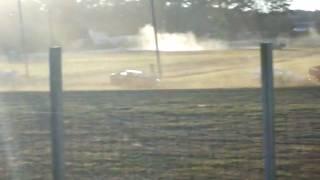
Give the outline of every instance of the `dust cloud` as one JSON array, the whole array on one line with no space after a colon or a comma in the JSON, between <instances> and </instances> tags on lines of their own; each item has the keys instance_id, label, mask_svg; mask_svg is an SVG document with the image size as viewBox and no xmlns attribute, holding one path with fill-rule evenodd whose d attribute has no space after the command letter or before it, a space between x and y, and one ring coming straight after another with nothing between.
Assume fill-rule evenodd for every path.
<instances>
[{"instance_id":1,"label":"dust cloud","mask_svg":"<svg viewBox=\"0 0 320 180\"><path fill-rule=\"evenodd\" d=\"M292 47L299 47L304 48L311 47L319 47L320 45L320 36L316 29L314 28L310 28L308 35L305 35L300 37L294 38L290 38L289 41L289 45Z\"/></svg>"},{"instance_id":2,"label":"dust cloud","mask_svg":"<svg viewBox=\"0 0 320 180\"><path fill-rule=\"evenodd\" d=\"M193 32L181 33L172 33L160 32L158 33L158 37L159 43L158 41L160 51L194 51L215 50L219 50L224 49L227 47L226 43L222 42L222 41L210 39L202 40L196 37ZM137 39L138 43L138 45L137 49L146 50L155 50L155 42L154 31L153 26L149 25L146 25L140 29Z\"/></svg>"}]
</instances>

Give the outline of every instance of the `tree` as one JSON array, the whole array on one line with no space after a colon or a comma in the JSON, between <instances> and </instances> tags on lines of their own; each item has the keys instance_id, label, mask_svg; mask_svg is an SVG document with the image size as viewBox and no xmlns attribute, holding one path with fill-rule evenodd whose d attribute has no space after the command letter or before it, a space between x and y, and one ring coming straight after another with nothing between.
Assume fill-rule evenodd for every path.
<instances>
[{"instance_id":1,"label":"tree","mask_svg":"<svg viewBox=\"0 0 320 180\"><path fill-rule=\"evenodd\" d=\"M192 32L201 37L212 37L227 40L234 40L238 38L243 38L243 34L256 34L261 33L265 37L275 37L287 30L288 18L287 14L290 0L155 0L156 6L157 19L159 31L170 32L174 33L179 32ZM109 36L132 35L138 33L140 28L151 23L150 0L46 0L38 0L36 1L24 1L24 3L29 9L25 11L27 16L29 14L33 18L26 18L26 23L29 27L33 26L39 28L31 19L36 19L37 23L41 22L41 31L45 32L44 27L48 28L47 17L48 9L51 9L51 22L56 39L60 40L61 44L66 45L79 39L88 38L88 31L91 29L102 32ZM39 31L31 28L27 30L35 36L39 35ZM38 38L40 42L47 38Z\"/></svg>"},{"instance_id":2,"label":"tree","mask_svg":"<svg viewBox=\"0 0 320 180\"><path fill-rule=\"evenodd\" d=\"M203 6L215 8L226 9L231 10L252 11L261 11L265 10L270 11L283 11L288 9L290 5L291 0L166 0L166 2L168 2L172 4L180 4L180 5L185 7L186 5L191 6Z\"/></svg>"},{"instance_id":3,"label":"tree","mask_svg":"<svg viewBox=\"0 0 320 180\"><path fill-rule=\"evenodd\" d=\"M264 0L263 3L264 9L265 7L266 12L286 12L289 10L290 2L291 4L292 0Z\"/></svg>"},{"instance_id":4,"label":"tree","mask_svg":"<svg viewBox=\"0 0 320 180\"><path fill-rule=\"evenodd\" d=\"M209 33L215 37L234 39L236 38L238 34L244 33L250 31L258 31L262 29L256 26L261 26L260 18L260 14L267 14L277 12L281 20L285 20L290 0L213 0L159 0L162 4L166 4L165 8L159 11L166 11L164 14L168 15L166 19L166 25L170 31L178 30L179 32L183 31L192 31L198 35L203 35ZM273 16L268 18L271 19L277 17ZM278 21L280 19L274 19ZM263 22L267 22L265 19Z\"/></svg>"},{"instance_id":5,"label":"tree","mask_svg":"<svg viewBox=\"0 0 320 180\"><path fill-rule=\"evenodd\" d=\"M320 11L316 11L314 14L315 26L318 33L320 33Z\"/></svg>"}]
</instances>

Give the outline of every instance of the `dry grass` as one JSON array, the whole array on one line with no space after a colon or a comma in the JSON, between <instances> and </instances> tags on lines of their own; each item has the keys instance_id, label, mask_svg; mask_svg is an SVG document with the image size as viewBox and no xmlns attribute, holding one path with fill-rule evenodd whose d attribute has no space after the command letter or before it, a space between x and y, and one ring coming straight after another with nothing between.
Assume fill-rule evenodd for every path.
<instances>
[{"instance_id":1,"label":"dry grass","mask_svg":"<svg viewBox=\"0 0 320 180\"><path fill-rule=\"evenodd\" d=\"M164 76L161 82L157 88L166 89L220 88L260 87L259 74L260 63L258 50L220 50L222 51L193 52L162 53L162 60L164 72ZM109 76L111 73L126 69L139 69L150 73L149 66L155 62L154 54L150 52L92 52L70 53L64 53L64 81L65 89L70 90L98 90L119 89L119 87L112 86L109 82ZM45 55L41 58L30 55L30 78L24 77L24 64L20 63L9 63L4 60L0 60L0 68L5 71L15 71L19 75L9 80L0 79L0 90L48 90L48 61ZM275 68L290 72L295 77L300 77L299 81L294 80L289 83L282 83L282 86L292 86L309 85L313 83L307 81L309 68L319 64L320 52L318 48L311 48L307 49L289 49L275 52Z\"/></svg>"},{"instance_id":2,"label":"dry grass","mask_svg":"<svg viewBox=\"0 0 320 180\"><path fill-rule=\"evenodd\" d=\"M229 89L225 90L134 91L66 92L64 100L65 149L66 179L86 180L91 179L140 179L212 179L225 180L246 179L255 180L263 178L263 157L261 99L259 89ZM0 93L0 167L1 179L51 180L50 130L49 105L48 92L15 92L13 93ZM320 110L319 88L294 88L290 89L278 89L276 93L277 104L275 114L277 174L279 180L292 180L319 179L320 147L320 124L319 120Z\"/></svg>"}]
</instances>

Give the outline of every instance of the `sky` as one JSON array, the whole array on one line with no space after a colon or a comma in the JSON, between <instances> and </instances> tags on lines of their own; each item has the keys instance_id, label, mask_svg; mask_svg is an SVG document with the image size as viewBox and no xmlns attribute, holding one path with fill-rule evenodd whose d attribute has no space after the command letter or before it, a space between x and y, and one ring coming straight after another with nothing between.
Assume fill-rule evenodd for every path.
<instances>
[{"instance_id":1,"label":"sky","mask_svg":"<svg viewBox=\"0 0 320 180\"><path fill-rule=\"evenodd\" d=\"M291 7L291 9L298 9L307 10L311 11L320 10L320 0L293 0Z\"/></svg>"}]
</instances>

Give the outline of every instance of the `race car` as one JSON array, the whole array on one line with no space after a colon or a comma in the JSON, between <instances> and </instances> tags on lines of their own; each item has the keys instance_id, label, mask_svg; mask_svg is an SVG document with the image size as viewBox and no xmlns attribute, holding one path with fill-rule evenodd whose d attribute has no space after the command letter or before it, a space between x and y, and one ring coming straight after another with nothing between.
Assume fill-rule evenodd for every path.
<instances>
[{"instance_id":1,"label":"race car","mask_svg":"<svg viewBox=\"0 0 320 180\"><path fill-rule=\"evenodd\" d=\"M136 70L126 70L116 73L112 73L110 77L110 82L112 85L128 87L143 88L149 87L153 87L157 85L160 81L160 79L153 75L148 75L143 72L144 71Z\"/></svg>"},{"instance_id":2,"label":"race car","mask_svg":"<svg viewBox=\"0 0 320 180\"><path fill-rule=\"evenodd\" d=\"M308 79L312 80L315 80L319 82L320 82L320 66L316 66L309 69L309 76L310 78Z\"/></svg>"}]
</instances>

